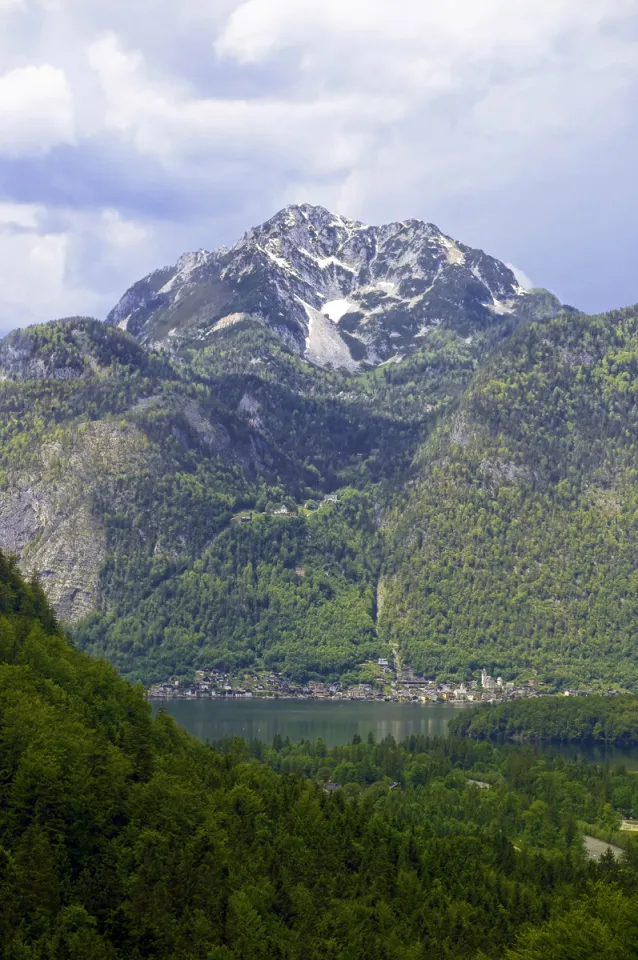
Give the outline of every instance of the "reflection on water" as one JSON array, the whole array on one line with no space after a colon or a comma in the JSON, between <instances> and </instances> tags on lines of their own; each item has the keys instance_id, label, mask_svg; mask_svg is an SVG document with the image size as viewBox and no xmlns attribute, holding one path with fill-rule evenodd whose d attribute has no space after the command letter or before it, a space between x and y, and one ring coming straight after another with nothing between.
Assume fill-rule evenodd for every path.
<instances>
[{"instance_id":1,"label":"reflection on water","mask_svg":"<svg viewBox=\"0 0 638 960\"><path fill-rule=\"evenodd\" d=\"M371 702L268 700L168 700L162 702L166 710L189 732L204 741L230 736L241 736L248 740L257 739L269 744L277 733L293 742L320 738L329 746L347 744L356 733L365 741L371 732L377 741L391 734L398 742L411 734L445 736L450 719L462 705L377 703ZM156 713L161 704L155 701L152 709Z\"/></svg>"},{"instance_id":2,"label":"reflection on water","mask_svg":"<svg viewBox=\"0 0 638 960\"><path fill-rule=\"evenodd\" d=\"M569 760L575 760L579 759L592 764L601 765L607 763L613 766L620 764L625 766L628 771L638 771L638 747L618 747L613 745L573 743L551 743L538 745L542 753L553 754L557 753Z\"/></svg>"},{"instance_id":3,"label":"reflection on water","mask_svg":"<svg viewBox=\"0 0 638 960\"><path fill-rule=\"evenodd\" d=\"M348 744L356 733L365 741L371 732L377 742L390 734L399 742L413 733L434 736L447 736L448 722L463 705L429 704L405 704L378 702L267 700L170 700L152 703L155 714L162 705L189 732L203 741L235 736L271 743L276 733L295 742L320 738L329 746ZM590 763L624 764L628 770L638 771L638 747L628 748L586 744L551 744L528 744L547 754L558 753L566 759L582 759Z\"/></svg>"}]
</instances>

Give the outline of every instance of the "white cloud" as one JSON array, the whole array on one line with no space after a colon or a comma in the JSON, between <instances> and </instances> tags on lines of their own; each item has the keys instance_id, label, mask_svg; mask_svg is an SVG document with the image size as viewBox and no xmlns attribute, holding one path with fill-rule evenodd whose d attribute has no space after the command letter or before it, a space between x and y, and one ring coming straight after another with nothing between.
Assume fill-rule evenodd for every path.
<instances>
[{"instance_id":1,"label":"white cloud","mask_svg":"<svg viewBox=\"0 0 638 960\"><path fill-rule=\"evenodd\" d=\"M0 226L27 229L35 229L39 212L38 207L34 205L4 202L0 202Z\"/></svg>"},{"instance_id":2,"label":"white cloud","mask_svg":"<svg viewBox=\"0 0 638 960\"><path fill-rule=\"evenodd\" d=\"M632 84L638 80L638 45L617 26L634 7L633 0L521 0L454 0L447 4L417 4L410 0L323 0L249 0L234 4L218 31L214 47L220 63L233 64L238 72L285 66L285 80L240 96L201 96L183 77L167 76L143 49L129 49L117 35L107 33L88 46L88 60L100 85L106 130L141 154L158 160L175 178L202 177L242 192L245 179L278 179L267 187L272 198L298 196L303 184L307 198L337 201L346 214L386 216L385 207L404 214L427 213L424 208L477 191L523 181L551 163L572 163L596 126L598 138L611 135L632 109Z\"/></svg>"},{"instance_id":3,"label":"white cloud","mask_svg":"<svg viewBox=\"0 0 638 960\"><path fill-rule=\"evenodd\" d=\"M157 257L157 252L145 226L125 219L117 211L106 209L88 216L70 210L59 212L54 222L43 206L29 204L0 203L0 261L3 265L3 280L0 292L0 330L7 330L13 327L79 313L103 316L114 303L110 285L106 290L99 283L91 284L92 276L86 262L87 250L92 260L92 269L97 275L108 276L110 283L124 287L129 268L146 272L149 267L148 255Z\"/></svg>"},{"instance_id":4,"label":"white cloud","mask_svg":"<svg viewBox=\"0 0 638 960\"><path fill-rule=\"evenodd\" d=\"M102 212L100 222L99 229L110 247L120 253L127 250L134 249L149 241L148 230L140 224L126 220L117 210L107 209Z\"/></svg>"},{"instance_id":5,"label":"white cloud","mask_svg":"<svg viewBox=\"0 0 638 960\"><path fill-rule=\"evenodd\" d=\"M6 208L3 204L0 208L0 261L3 265L3 278L1 294L0 324L24 322L25 317L31 320L44 318L49 309L66 300L68 293L64 284L64 268L68 239L64 234L50 233L38 230L38 222L42 212L31 206Z\"/></svg>"},{"instance_id":6,"label":"white cloud","mask_svg":"<svg viewBox=\"0 0 638 960\"><path fill-rule=\"evenodd\" d=\"M0 0L0 139L0 183L14 213L0 212L0 241L12 267L12 301L42 317L71 312L105 313L129 283L152 267L175 259L183 249L233 241L243 230L289 202L309 200L373 222L417 216L432 220L460 239L526 265L541 285L556 285L578 304L587 250L603 278L613 258L615 277L631 277L638 248L633 229L638 206L631 165L638 139L635 104L638 93L637 0L454 0L439 4L400 0L186 0L176 5L164 0L112 0L108 5L78 0ZM32 292L35 275L42 275L42 289Z\"/></svg>"},{"instance_id":7,"label":"white cloud","mask_svg":"<svg viewBox=\"0 0 638 960\"><path fill-rule=\"evenodd\" d=\"M0 16L4 13L14 13L27 11L31 8L39 8L47 12L55 12L59 11L64 0L0 0Z\"/></svg>"},{"instance_id":8,"label":"white cloud","mask_svg":"<svg viewBox=\"0 0 638 960\"><path fill-rule=\"evenodd\" d=\"M64 71L48 64L16 68L0 75L0 155L17 156L45 152L57 144L75 142L75 136L72 92Z\"/></svg>"},{"instance_id":9,"label":"white cloud","mask_svg":"<svg viewBox=\"0 0 638 960\"><path fill-rule=\"evenodd\" d=\"M509 262L507 265L512 271L521 287L527 290L533 289L537 286L525 272L520 268Z\"/></svg>"},{"instance_id":10,"label":"white cloud","mask_svg":"<svg viewBox=\"0 0 638 960\"><path fill-rule=\"evenodd\" d=\"M462 67L468 60L483 61L492 67L501 60L514 61L520 66L526 62L552 58L551 45L569 36L572 42L583 34L598 33L602 23L624 12L636 10L632 0L590 0L585 4L577 0L486 0L448 0L446 4L416 3L412 0L324 0L320 4L312 0L247 0L236 6L216 42L217 52L247 63L265 59L286 48L303 50L305 62L311 70L319 61L332 60L347 50L350 61L371 62L379 56L384 73L394 61L394 53L399 50L402 58L393 66L403 73L406 59L418 65L431 61Z\"/></svg>"},{"instance_id":11,"label":"white cloud","mask_svg":"<svg viewBox=\"0 0 638 960\"><path fill-rule=\"evenodd\" d=\"M403 115L403 105L389 97L381 99L358 92L305 99L255 98L196 98L184 83L169 84L165 78L153 77L139 51L126 51L114 35L106 35L91 45L88 51L89 62L99 78L106 106L105 118L108 128L115 134L129 141L142 153L149 154L172 167L189 160L199 164L209 155L218 163L247 160L252 153L263 163L276 163L286 167L301 166L318 176L350 168L370 145L375 128L391 123Z\"/></svg>"},{"instance_id":12,"label":"white cloud","mask_svg":"<svg viewBox=\"0 0 638 960\"><path fill-rule=\"evenodd\" d=\"M353 203L348 212L363 215L382 196L408 213L411 196L425 205L537 176L551 164L572 163L597 130L597 139L612 135L633 114L634 88L638 78L638 45L631 30L623 30L624 17L636 17L635 0L450 0L446 3L416 3L412 0L322 0L248 0L238 3L214 43L217 55L248 70L288 58L295 66L295 96L384 97L395 105L390 123L382 110L366 119L360 153L330 192ZM312 186L310 169L304 169L300 180Z\"/></svg>"}]
</instances>

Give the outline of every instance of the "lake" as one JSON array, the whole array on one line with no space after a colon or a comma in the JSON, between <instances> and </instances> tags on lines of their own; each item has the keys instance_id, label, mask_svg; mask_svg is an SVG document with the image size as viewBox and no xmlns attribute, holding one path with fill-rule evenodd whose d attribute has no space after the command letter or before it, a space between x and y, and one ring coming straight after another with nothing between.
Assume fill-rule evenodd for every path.
<instances>
[{"instance_id":1,"label":"lake","mask_svg":"<svg viewBox=\"0 0 638 960\"><path fill-rule=\"evenodd\" d=\"M412 734L446 736L449 720L460 710L468 708L462 704L428 703L424 704L375 702L267 699L196 699L153 701L154 714L163 706L189 733L204 741L239 735L247 740L256 739L269 744L277 733L294 743L321 738L329 747L351 742L355 733L365 740L370 732L378 742L390 733L397 742ZM638 771L638 748L622 748L602 745L545 743L538 746L544 752L557 752L568 759L582 758L591 763L624 763L628 769Z\"/></svg>"},{"instance_id":2,"label":"lake","mask_svg":"<svg viewBox=\"0 0 638 960\"><path fill-rule=\"evenodd\" d=\"M449 721L463 705L341 701L266 699L199 699L153 701L154 714L162 706L189 732L201 740L212 740L230 736L240 736L248 740L257 739L270 744L277 733L293 742L320 738L330 747L350 742L356 733L365 741L371 732L378 741L391 734L398 742L413 733L434 736L446 736Z\"/></svg>"}]
</instances>

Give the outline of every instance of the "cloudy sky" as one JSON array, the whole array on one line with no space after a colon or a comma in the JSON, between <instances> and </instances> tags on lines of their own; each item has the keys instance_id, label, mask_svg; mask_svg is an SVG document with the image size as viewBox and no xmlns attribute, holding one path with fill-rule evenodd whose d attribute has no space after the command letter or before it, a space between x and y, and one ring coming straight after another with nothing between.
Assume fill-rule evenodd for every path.
<instances>
[{"instance_id":1,"label":"cloudy sky","mask_svg":"<svg viewBox=\"0 0 638 960\"><path fill-rule=\"evenodd\" d=\"M358 0L0 0L0 330L68 314L104 315L130 283L187 250L233 243L245 230L290 202L316 202L369 223L420 217L437 223L444 231L518 266L535 284L552 288L566 301L593 312L638 301L638 185L638 0Z\"/></svg>"}]
</instances>

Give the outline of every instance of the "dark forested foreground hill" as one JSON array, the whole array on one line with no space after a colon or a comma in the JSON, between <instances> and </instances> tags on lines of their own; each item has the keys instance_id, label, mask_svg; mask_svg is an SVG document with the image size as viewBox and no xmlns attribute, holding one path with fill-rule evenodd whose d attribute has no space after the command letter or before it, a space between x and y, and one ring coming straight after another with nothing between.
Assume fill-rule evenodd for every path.
<instances>
[{"instance_id":1,"label":"dark forested foreground hill","mask_svg":"<svg viewBox=\"0 0 638 960\"><path fill-rule=\"evenodd\" d=\"M560 686L638 688L637 464L638 311L628 310L591 318L572 313L533 324L511 318L471 338L443 325L429 330L404 360L352 374L317 367L298 356L269 328L245 317L201 340L180 340L179 350L155 353L118 328L82 318L28 329L0 340L0 545L19 556L23 571L37 571L63 622L73 624L78 644L110 660L129 677L150 682L202 668L278 670L295 678L358 678L381 656L429 675L467 679L483 667L508 679L533 677Z\"/></svg>"},{"instance_id":2,"label":"dark forested foreground hill","mask_svg":"<svg viewBox=\"0 0 638 960\"><path fill-rule=\"evenodd\" d=\"M634 957L638 934L638 857L629 843L625 860L585 861L578 820L613 828L619 815L638 815L638 781L620 768L611 770L544 758L520 748L498 748L465 740L359 743L329 751L320 743L250 745L237 740L213 749L188 737L164 714L153 721L142 692L119 678L111 666L74 650L60 632L37 584L25 585L11 563L0 554L0 953L8 960L266 960L346 960L503 957L530 960ZM343 787L328 795L321 786L329 776L342 778Z\"/></svg>"}]
</instances>

